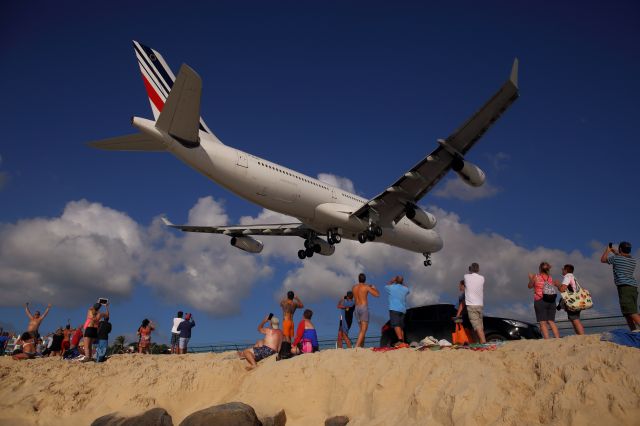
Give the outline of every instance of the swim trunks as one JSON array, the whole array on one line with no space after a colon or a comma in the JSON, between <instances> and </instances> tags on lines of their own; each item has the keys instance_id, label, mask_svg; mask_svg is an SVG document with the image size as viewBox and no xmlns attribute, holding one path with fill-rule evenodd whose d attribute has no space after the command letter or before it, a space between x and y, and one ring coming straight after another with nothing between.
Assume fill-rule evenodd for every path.
<instances>
[{"instance_id":1,"label":"swim trunks","mask_svg":"<svg viewBox=\"0 0 640 426\"><path fill-rule=\"evenodd\" d=\"M369 316L368 305L356 305L355 310L355 315L358 322L369 322Z\"/></svg>"},{"instance_id":2,"label":"swim trunks","mask_svg":"<svg viewBox=\"0 0 640 426\"><path fill-rule=\"evenodd\" d=\"M186 338L180 337L179 340L179 347L180 349L184 349L187 348L188 343L190 339L191 338Z\"/></svg>"},{"instance_id":3,"label":"swim trunks","mask_svg":"<svg viewBox=\"0 0 640 426\"><path fill-rule=\"evenodd\" d=\"M261 346L259 347L254 347L253 350L255 358L256 363L257 362L276 353L273 349L267 346Z\"/></svg>"},{"instance_id":4,"label":"swim trunks","mask_svg":"<svg viewBox=\"0 0 640 426\"><path fill-rule=\"evenodd\" d=\"M70 341L68 340L66 340L62 342L62 350L65 351L69 349L70 347Z\"/></svg>"},{"instance_id":5,"label":"swim trunks","mask_svg":"<svg viewBox=\"0 0 640 426\"><path fill-rule=\"evenodd\" d=\"M180 337L179 333L172 333L171 338L171 346L178 346Z\"/></svg>"},{"instance_id":6,"label":"swim trunks","mask_svg":"<svg viewBox=\"0 0 640 426\"><path fill-rule=\"evenodd\" d=\"M294 334L294 325L293 321L288 319L284 319L283 322L283 327L282 331L284 336L289 338L289 339L293 338Z\"/></svg>"}]
</instances>

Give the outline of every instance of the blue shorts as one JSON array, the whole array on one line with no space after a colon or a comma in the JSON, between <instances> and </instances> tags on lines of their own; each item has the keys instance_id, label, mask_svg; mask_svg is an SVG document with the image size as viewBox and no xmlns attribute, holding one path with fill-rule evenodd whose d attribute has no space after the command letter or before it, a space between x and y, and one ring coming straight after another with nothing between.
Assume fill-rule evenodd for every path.
<instances>
[{"instance_id":1,"label":"blue shorts","mask_svg":"<svg viewBox=\"0 0 640 426\"><path fill-rule=\"evenodd\" d=\"M265 346L262 346L258 347L254 347L253 350L255 358L256 363L257 362L272 355L276 353L276 351L275 351L269 347Z\"/></svg>"}]
</instances>

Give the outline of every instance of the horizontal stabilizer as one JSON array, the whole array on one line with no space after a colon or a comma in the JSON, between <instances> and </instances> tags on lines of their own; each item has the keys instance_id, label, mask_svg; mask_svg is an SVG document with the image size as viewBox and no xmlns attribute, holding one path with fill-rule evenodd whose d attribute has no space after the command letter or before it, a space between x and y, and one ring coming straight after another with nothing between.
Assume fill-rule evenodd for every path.
<instances>
[{"instance_id":1,"label":"horizontal stabilizer","mask_svg":"<svg viewBox=\"0 0 640 426\"><path fill-rule=\"evenodd\" d=\"M195 71L184 63L180 69L166 102L156 122L156 127L166 132L185 146L190 148L199 146L200 104L202 85L201 79Z\"/></svg>"},{"instance_id":2,"label":"horizontal stabilizer","mask_svg":"<svg viewBox=\"0 0 640 426\"><path fill-rule=\"evenodd\" d=\"M95 148L114 151L165 151L165 147L163 143L147 135L140 133L138 133L91 142L88 145Z\"/></svg>"}]
</instances>

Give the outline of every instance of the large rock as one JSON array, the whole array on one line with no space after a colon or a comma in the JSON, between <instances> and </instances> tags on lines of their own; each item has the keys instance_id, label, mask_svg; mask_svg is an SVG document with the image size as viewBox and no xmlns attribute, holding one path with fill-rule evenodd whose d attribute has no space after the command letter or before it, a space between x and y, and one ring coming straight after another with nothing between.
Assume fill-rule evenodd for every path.
<instances>
[{"instance_id":1,"label":"large rock","mask_svg":"<svg viewBox=\"0 0 640 426\"><path fill-rule=\"evenodd\" d=\"M239 426L262 426L253 408L246 404L238 402L232 402L230 403L214 406L195 412L185 418L180 424L180 426L226 426L230 425Z\"/></svg>"},{"instance_id":2,"label":"large rock","mask_svg":"<svg viewBox=\"0 0 640 426\"><path fill-rule=\"evenodd\" d=\"M271 417L267 417L260 419L262 423L263 426L285 426L286 424L286 415L284 410L279 411L275 416Z\"/></svg>"},{"instance_id":3,"label":"large rock","mask_svg":"<svg viewBox=\"0 0 640 426\"><path fill-rule=\"evenodd\" d=\"M95 420L90 426L173 426L172 418L166 410L162 408L154 408L137 416L129 417L123 417L114 413L103 416Z\"/></svg>"},{"instance_id":4,"label":"large rock","mask_svg":"<svg viewBox=\"0 0 640 426\"><path fill-rule=\"evenodd\" d=\"M335 416L325 420L325 426L344 426L348 424L350 419L346 416Z\"/></svg>"}]
</instances>

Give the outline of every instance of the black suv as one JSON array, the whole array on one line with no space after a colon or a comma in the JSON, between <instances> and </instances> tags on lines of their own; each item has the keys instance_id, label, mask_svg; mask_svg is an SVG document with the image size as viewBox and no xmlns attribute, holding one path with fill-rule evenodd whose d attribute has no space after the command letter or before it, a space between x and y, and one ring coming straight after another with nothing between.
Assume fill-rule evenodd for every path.
<instances>
[{"instance_id":1,"label":"black suv","mask_svg":"<svg viewBox=\"0 0 640 426\"><path fill-rule=\"evenodd\" d=\"M455 325L452 319L456 314L457 310L452 304L437 304L408 309L405 316L405 325L404 330L406 343L419 342L427 336L432 336L439 340L445 339L451 342L453 333L455 329ZM486 341L501 340L538 339L542 337L537 325L517 320L487 316L483 316L483 322ZM380 346L384 347L394 345L397 341L397 337L388 320L381 330ZM465 328L471 329L471 325L465 316L464 323Z\"/></svg>"}]
</instances>

